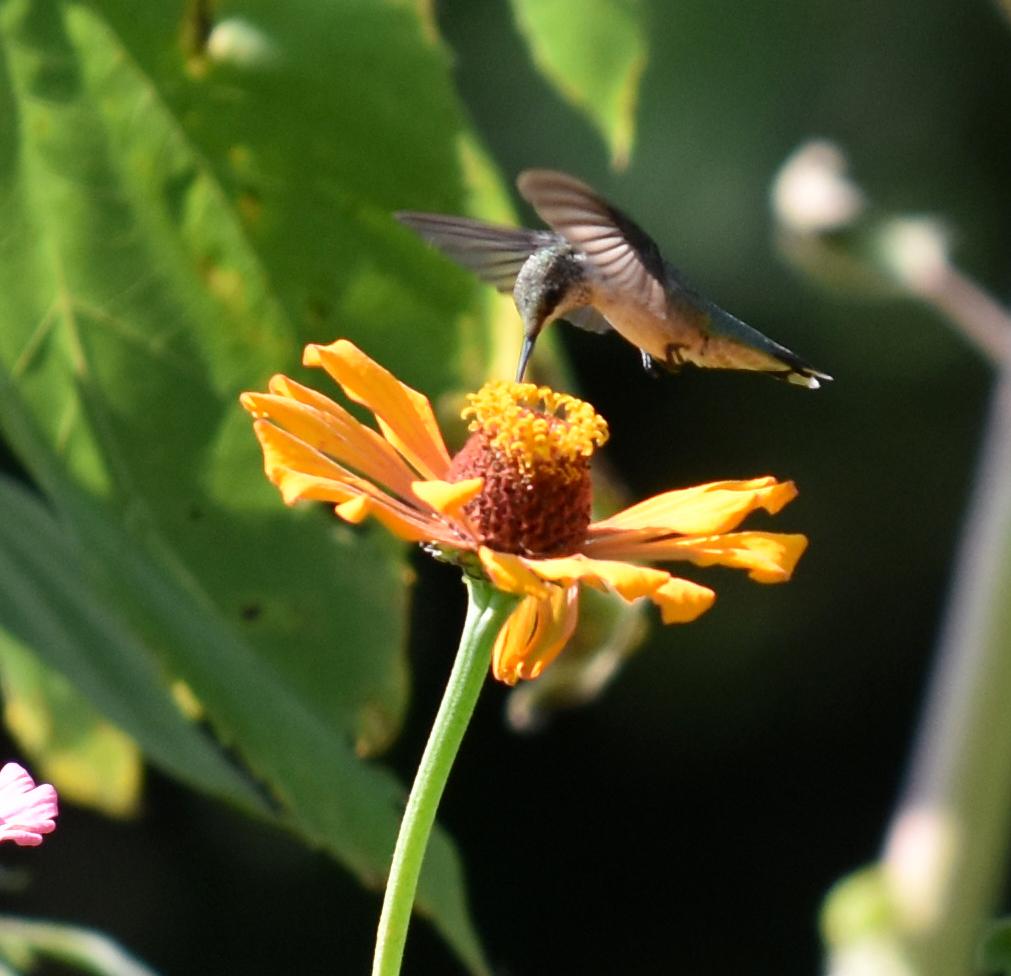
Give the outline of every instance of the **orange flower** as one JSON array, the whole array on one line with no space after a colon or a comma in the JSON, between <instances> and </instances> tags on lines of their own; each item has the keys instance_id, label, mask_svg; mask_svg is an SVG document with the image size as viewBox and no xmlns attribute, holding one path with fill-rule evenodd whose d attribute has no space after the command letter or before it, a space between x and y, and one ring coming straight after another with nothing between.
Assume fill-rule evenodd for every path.
<instances>
[{"instance_id":1,"label":"orange flower","mask_svg":"<svg viewBox=\"0 0 1011 976\"><path fill-rule=\"evenodd\" d=\"M401 539L422 543L521 599L497 638L491 663L496 678L509 684L539 675L562 650L577 624L579 584L610 590L629 602L646 596L659 606L664 623L691 622L714 603L714 591L664 570L627 561L689 561L702 566L717 564L744 569L758 582L785 582L808 543L804 535L732 530L755 508L775 513L796 496L795 486L770 478L718 482L660 494L602 521L590 522L589 456L607 439L607 425L586 402L530 384L492 382L470 397L471 438L454 459L447 450L427 398L402 383L346 339L327 345L307 345L303 364L321 367L342 387L346 396L374 413L379 431L365 426L331 399L280 374L270 380L268 393L243 393L241 403L253 416L268 475L288 505L306 499L335 503L336 514L354 524L371 515Z\"/></svg>"}]
</instances>

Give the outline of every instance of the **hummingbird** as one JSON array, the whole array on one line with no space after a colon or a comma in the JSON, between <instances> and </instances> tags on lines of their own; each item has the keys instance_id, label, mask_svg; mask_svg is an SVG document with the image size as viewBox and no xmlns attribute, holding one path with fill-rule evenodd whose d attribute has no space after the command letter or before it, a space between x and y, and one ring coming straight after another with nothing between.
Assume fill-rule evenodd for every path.
<instances>
[{"instance_id":1,"label":"hummingbird","mask_svg":"<svg viewBox=\"0 0 1011 976\"><path fill-rule=\"evenodd\" d=\"M523 322L524 338L515 378L521 382L540 332L557 319L593 332L615 332L639 349L646 372L656 377L662 367L674 373L684 366L761 372L796 385L815 389L832 376L813 368L799 356L716 305L689 285L680 271L664 259L653 239L627 216L583 182L561 171L531 169L520 172L516 188L551 230L506 227L458 216L401 211L393 216L451 258L502 292L511 292Z\"/></svg>"}]
</instances>

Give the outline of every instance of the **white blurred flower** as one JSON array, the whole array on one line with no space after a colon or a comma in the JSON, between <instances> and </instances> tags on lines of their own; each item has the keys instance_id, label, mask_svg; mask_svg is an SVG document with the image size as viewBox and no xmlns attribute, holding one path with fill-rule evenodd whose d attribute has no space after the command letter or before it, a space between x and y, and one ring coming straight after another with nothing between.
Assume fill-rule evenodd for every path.
<instances>
[{"instance_id":1,"label":"white blurred flower","mask_svg":"<svg viewBox=\"0 0 1011 976\"><path fill-rule=\"evenodd\" d=\"M889 268L898 280L915 291L929 290L946 275L949 265L948 235L942 224L937 219L916 216L894 218L882 228L880 239L881 253Z\"/></svg>"},{"instance_id":2,"label":"white blurred flower","mask_svg":"<svg viewBox=\"0 0 1011 976\"><path fill-rule=\"evenodd\" d=\"M279 56L279 50L275 42L260 28L242 17L232 17L221 21L214 26L207 40L206 49L207 57L213 62L226 64L245 69L261 69L271 66Z\"/></svg>"},{"instance_id":3,"label":"white blurred flower","mask_svg":"<svg viewBox=\"0 0 1011 976\"><path fill-rule=\"evenodd\" d=\"M916 932L926 930L937 923L945 907L944 896L949 889L957 852L957 831L951 817L940 810L923 807L907 809L891 827L883 859L884 876L891 897L907 929Z\"/></svg>"},{"instance_id":4,"label":"white blurred flower","mask_svg":"<svg viewBox=\"0 0 1011 976\"><path fill-rule=\"evenodd\" d=\"M805 143L785 161L774 182L771 195L773 209L780 222L797 233L818 233L839 229L853 222L864 210L866 203L863 193L847 176L847 161L841 150L833 143L822 139Z\"/></svg>"}]
</instances>

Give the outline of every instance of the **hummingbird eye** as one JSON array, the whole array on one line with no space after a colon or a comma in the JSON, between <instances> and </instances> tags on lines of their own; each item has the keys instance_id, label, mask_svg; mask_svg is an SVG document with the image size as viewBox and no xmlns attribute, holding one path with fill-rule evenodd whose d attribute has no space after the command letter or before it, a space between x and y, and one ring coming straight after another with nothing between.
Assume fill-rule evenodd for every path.
<instances>
[{"instance_id":1,"label":"hummingbird eye","mask_svg":"<svg viewBox=\"0 0 1011 976\"><path fill-rule=\"evenodd\" d=\"M560 284L555 283L547 285L541 294L538 304L538 317L542 322L551 316L551 315L559 305L564 295L566 289Z\"/></svg>"}]
</instances>

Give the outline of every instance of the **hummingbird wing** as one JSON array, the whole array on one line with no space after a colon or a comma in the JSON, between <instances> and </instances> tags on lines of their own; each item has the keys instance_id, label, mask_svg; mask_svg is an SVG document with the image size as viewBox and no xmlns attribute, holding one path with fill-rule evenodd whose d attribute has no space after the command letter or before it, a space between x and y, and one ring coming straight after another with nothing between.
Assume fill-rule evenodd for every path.
<instances>
[{"instance_id":1,"label":"hummingbird wing","mask_svg":"<svg viewBox=\"0 0 1011 976\"><path fill-rule=\"evenodd\" d=\"M606 287L640 303L662 317L666 314L666 301L664 261L655 242L626 215L598 195L591 187L563 172L547 170L525 170L517 179L518 190L547 224L583 253Z\"/></svg>"},{"instance_id":2,"label":"hummingbird wing","mask_svg":"<svg viewBox=\"0 0 1011 976\"><path fill-rule=\"evenodd\" d=\"M446 215L401 211L394 214L396 219L462 266L473 272L486 282L502 292L512 292L516 277L529 256L542 247L564 242L559 236L547 231L499 226L468 218Z\"/></svg>"}]
</instances>

